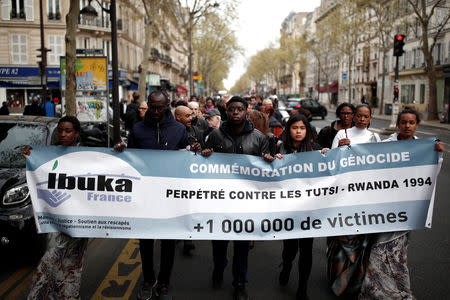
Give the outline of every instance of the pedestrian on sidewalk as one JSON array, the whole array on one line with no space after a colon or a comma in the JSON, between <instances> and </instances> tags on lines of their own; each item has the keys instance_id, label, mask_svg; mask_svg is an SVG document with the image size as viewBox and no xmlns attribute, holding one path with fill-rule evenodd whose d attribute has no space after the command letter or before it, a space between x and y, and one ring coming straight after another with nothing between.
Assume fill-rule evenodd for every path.
<instances>
[{"instance_id":1,"label":"pedestrian on sidewalk","mask_svg":"<svg viewBox=\"0 0 450 300\"><path fill-rule=\"evenodd\" d=\"M9 110L7 104L7 103L5 100L2 104L1 108L0 109L0 115L9 115Z\"/></svg>"},{"instance_id":2,"label":"pedestrian on sidewalk","mask_svg":"<svg viewBox=\"0 0 450 300\"><path fill-rule=\"evenodd\" d=\"M208 137L206 144L206 149L201 152L203 156L208 157L214 152L241 154L245 154L259 156L263 156L266 161L273 161L273 157L269 156L268 143L266 136L255 128L247 119L248 114L247 111L248 103L242 98L238 96L233 96L227 103L226 109L227 115L227 120L221 125L219 129L213 131ZM248 299L248 294L246 288L248 264L249 241L234 241L234 251L232 268L234 292L233 297L237 300L243 300ZM227 263L227 249L229 241L212 240L214 267L212 277L213 288L221 288L223 281L223 273Z\"/></svg>"},{"instance_id":3,"label":"pedestrian on sidewalk","mask_svg":"<svg viewBox=\"0 0 450 300\"><path fill-rule=\"evenodd\" d=\"M174 150L185 149L188 145L188 139L185 126L177 122L174 118L169 108L170 100L166 93L158 91L153 91L148 98L148 109L143 120L136 123L132 128L128 137L128 148L164 150ZM161 240L161 252L160 271L157 279L155 275L153 256L155 239L139 239L142 264L143 276L143 282L138 294L138 299L146 300L151 298L154 292L157 296L168 295L169 291L170 278L174 262L175 252L175 240ZM125 144L122 142L113 146L117 151L122 152L125 148Z\"/></svg>"},{"instance_id":4,"label":"pedestrian on sidewalk","mask_svg":"<svg viewBox=\"0 0 450 300\"><path fill-rule=\"evenodd\" d=\"M362 283L361 292L358 299L406 299L410 300L415 299L411 290L409 270L407 264L407 256L409 237L409 231L400 231L395 232L378 233L370 235L370 255L364 279ZM417 139L415 132L418 128L421 120L418 112L411 108L404 108L398 115L396 124L399 132L391 134L389 138L382 141L385 142L391 142L395 141ZM438 141L435 146L435 151L444 152L444 146Z\"/></svg>"},{"instance_id":5,"label":"pedestrian on sidewalk","mask_svg":"<svg viewBox=\"0 0 450 300\"><path fill-rule=\"evenodd\" d=\"M40 116L44 115L44 111L39 104L39 100L36 96L32 98L32 102L30 105L26 105L24 109L23 115L31 115Z\"/></svg>"}]
</instances>

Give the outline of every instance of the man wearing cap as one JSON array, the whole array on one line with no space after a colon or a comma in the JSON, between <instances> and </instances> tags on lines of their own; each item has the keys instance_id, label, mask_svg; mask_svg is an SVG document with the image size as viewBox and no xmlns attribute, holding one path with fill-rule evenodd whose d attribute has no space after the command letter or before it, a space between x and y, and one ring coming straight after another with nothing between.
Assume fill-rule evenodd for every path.
<instances>
[{"instance_id":1,"label":"man wearing cap","mask_svg":"<svg viewBox=\"0 0 450 300\"><path fill-rule=\"evenodd\" d=\"M241 154L246 154L264 157L266 161L274 161L269 152L268 140L265 135L253 127L252 123L247 120L247 111L248 103L242 98L238 96L234 96L227 102L227 120L218 129L213 131L207 138L205 148L202 152L202 156L209 156L214 152ZM249 298L246 290L248 262L249 241L234 241L234 251L232 268L234 292L234 299L239 300L244 300ZM212 277L213 288L220 288L223 282L223 273L227 263L227 251L228 241L212 240L214 267Z\"/></svg>"},{"instance_id":2,"label":"man wearing cap","mask_svg":"<svg viewBox=\"0 0 450 300\"><path fill-rule=\"evenodd\" d=\"M207 136L215 129L219 128L221 124L221 116L220 112L216 109L209 109L204 115L204 117L208 125L208 129L204 131L203 138L206 141Z\"/></svg>"}]
</instances>

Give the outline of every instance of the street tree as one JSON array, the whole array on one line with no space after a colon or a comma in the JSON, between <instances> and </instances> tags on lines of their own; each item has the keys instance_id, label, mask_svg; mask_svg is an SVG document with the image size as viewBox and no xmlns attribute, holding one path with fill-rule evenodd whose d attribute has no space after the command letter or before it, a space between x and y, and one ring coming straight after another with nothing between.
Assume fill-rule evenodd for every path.
<instances>
[{"instance_id":1,"label":"street tree","mask_svg":"<svg viewBox=\"0 0 450 300\"><path fill-rule=\"evenodd\" d=\"M438 41L442 38L441 34L444 30L448 30L447 24L449 23L450 15L450 6L448 0L437 0L432 2L425 0L407 0L407 1L415 16L420 27L421 48L424 56L425 64L425 70L427 77L429 86L428 91L429 100L428 105L428 119L433 120L438 118L437 95L436 75L435 58L433 57L433 53Z\"/></svg>"},{"instance_id":2,"label":"street tree","mask_svg":"<svg viewBox=\"0 0 450 300\"><path fill-rule=\"evenodd\" d=\"M175 27L174 28L177 34L169 31L166 26L162 26L161 29L165 37L175 50L188 56L189 95L192 95L194 89L192 76L194 59L193 44L194 33L200 20L215 10L221 10L223 16L228 16L229 13L234 10L235 4L235 0L223 1L220 4L220 8L218 3L212 0L168 0L163 2L162 11L163 9L165 15ZM177 36L182 36L186 43L177 42Z\"/></svg>"},{"instance_id":3,"label":"street tree","mask_svg":"<svg viewBox=\"0 0 450 300\"><path fill-rule=\"evenodd\" d=\"M233 94L239 94L243 95L247 91L250 89L251 83L248 77L247 73L243 73L245 74L241 75L239 79L238 79L230 90L230 93Z\"/></svg>"},{"instance_id":4,"label":"street tree","mask_svg":"<svg viewBox=\"0 0 450 300\"><path fill-rule=\"evenodd\" d=\"M76 116L76 47L76 34L78 26L78 19L80 8L80 1L74 0L70 1L69 11L66 17L66 27L65 42L66 54L65 52L66 60L66 75L65 108L66 115L71 116Z\"/></svg>"},{"instance_id":5,"label":"street tree","mask_svg":"<svg viewBox=\"0 0 450 300\"><path fill-rule=\"evenodd\" d=\"M239 47L235 33L230 27L229 23L224 20L217 14L211 13L203 18L199 23L193 39L193 50L195 54L195 69L202 76L205 90L209 91L222 89L223 85L223 81L227 76L235 55L242 53L241 47Z\"/></svg>"},{"instance_id":6,"label":"street tree","mask_svg":"<svg viewBox=\"0 0 450 300\"><path fill-rule=\"evenodd\" d=\"M385 80L387 71L386 67L386 62L389 62L388 55L392 49L392 39L394 35L395 23L396 15L398 11L398 2L390 0L368 0L367 3L368 8L371 9L374 14L373 20L369 23L371 35L375 38L377 47L381 55L378 56L378 66L382 76L381 85L381 95L378 97L379 101L378 105L380 114L383 114L385 89Z\"/></svg>"},{"instance_id":7,"label":"street tree","mask_svg":"<svg viewBox=\"0 0 450 300\"><path fill-rule=\"evenodd\" d=\"M146 76L147 78L147 73L150 63L150 51L152 43L154 42L153 37L160 27L162 25L160 15L159 13L161 5L161 0L140 0L140 3L135 3L138 7L142 7L142 10L135 11L135 13L137 18L144 18L144 41L143 56L142 61L139 68L139 76L138 89L141 96L142 94L141 101L144 101L147 87ZM144 15L141 15L140 11L144 11Z\"/></svg>"}]
</instances>

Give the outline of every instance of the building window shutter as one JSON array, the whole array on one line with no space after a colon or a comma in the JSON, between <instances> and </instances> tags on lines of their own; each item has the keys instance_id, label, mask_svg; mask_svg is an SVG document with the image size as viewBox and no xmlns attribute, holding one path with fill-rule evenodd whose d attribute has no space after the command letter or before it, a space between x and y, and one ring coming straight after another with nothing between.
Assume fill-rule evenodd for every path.
<instances>
[{"instance_id":1,"label":"building window shutter","mask_svg":"<svg viewBox=\"0 0 450 300\"><path fill-rule=\"evenodd\" d=\"M33 0L25 0L25 13L26 21L34 21L34 5Z\"/></svg>"},{"instance_id":2,"label":"building window shutter","mask_svg":"<svg viewBox=\"0 0 450 300\"><path fill-rule=\"evenodd\" d=\"M11 5L11 1L9 0L2 0L1 3L1 8L2 12L1 14L2 20L10 20Z\"/></svg>"}]
</instances>

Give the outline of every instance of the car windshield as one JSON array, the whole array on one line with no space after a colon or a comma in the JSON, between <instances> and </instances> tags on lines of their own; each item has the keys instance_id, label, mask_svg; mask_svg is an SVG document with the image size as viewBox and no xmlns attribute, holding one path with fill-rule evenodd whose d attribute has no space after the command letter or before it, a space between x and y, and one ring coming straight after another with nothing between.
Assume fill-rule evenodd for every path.
<instances>
[{"instance_id":1,"label":"car windshield","mask_svg":"<svg viewBox=\"0 0 450 300\"><path fill-rule=\"evenodd\" d=\"M25 159L22 155L23 148L27 145L45 145L48 132L46 126L39 124L34 124L0 123L0 167L25 167Z\"/></svg>"},{"instance_id":2,"label":"car windshield","mask_svg":"<svg viewBox=\"0 0 450 300\"><path fill-rule=\"evenodd\" d=\"M288 100L287 104L285 105L288 107L294 107L299 104L299 100Z\"/></svg>"}]
</instances>

